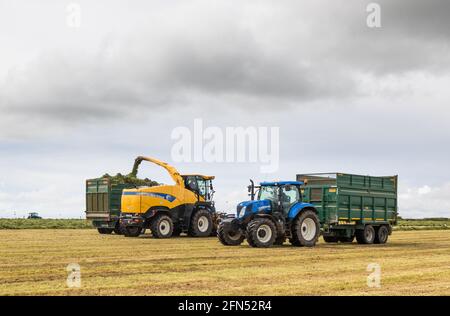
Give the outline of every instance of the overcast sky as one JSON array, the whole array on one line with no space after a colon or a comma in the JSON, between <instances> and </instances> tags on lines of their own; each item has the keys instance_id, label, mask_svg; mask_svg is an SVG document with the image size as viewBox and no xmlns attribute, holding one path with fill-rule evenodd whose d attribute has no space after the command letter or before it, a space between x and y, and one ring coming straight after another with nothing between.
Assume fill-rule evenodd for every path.
<instances>
[{"instance_id":1,"label":"overcast sky","mask_svg":"<svg viewBox=\"0 0 450 316\"><path fill-rule=\"evenodd\" d=\"M232 211L240 200L246 199L247 180L295 179L297 173L337 171L373 175L399 175L399 198L400 214L405 217L450 216L450 17L450 2L445 0L393 0L375 1L381 6L381 28L370 28L366 25L368 0L265 1L111 1L49 1L0 0L0 217L24 216L30 211L37 211L45 217L84 217L84 180L105 174L130 171L135 155L149 155L171 163L172 130L180 125L193 129L194 118L201 118L205 126L230 127L280 127L280 169L272 174L262 174L258 163L176 163L181 173L195 172L216 175L216 200L221 211ZM166 174L156 167L146 166L140 173L157 181L170 182ZM72 15L78 4L81 11L79 28Z\"/></svg>"}]
</instances>

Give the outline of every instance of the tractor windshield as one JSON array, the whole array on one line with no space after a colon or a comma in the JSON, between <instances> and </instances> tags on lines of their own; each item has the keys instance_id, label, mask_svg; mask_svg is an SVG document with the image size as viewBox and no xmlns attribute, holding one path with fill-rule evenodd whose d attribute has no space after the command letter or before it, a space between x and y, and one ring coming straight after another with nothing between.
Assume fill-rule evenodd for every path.
<instances>
[{"instance_id":1,"label":"tractor windshield","mask_svg":"<svg viewBox=\"0 0 450 316\"><path fill-rule=\"evenodd\" d=\"M198 186L199 194L207 201L211 201L212 199L212 193L213 191L212 182L211 180L199 179L198 182Z\"/></svg>"},{"instance_id":2,"label":"tractor windshield","mask_svg":"<svg viewBox=\"0 0 450 316\"><path fill-rule=\"evenodd\" d=\"M258 197L258 200L263 200L267 199L276 202L278 199L278 187L274 186L261 186Z\"/></svg>"}]
</instances>

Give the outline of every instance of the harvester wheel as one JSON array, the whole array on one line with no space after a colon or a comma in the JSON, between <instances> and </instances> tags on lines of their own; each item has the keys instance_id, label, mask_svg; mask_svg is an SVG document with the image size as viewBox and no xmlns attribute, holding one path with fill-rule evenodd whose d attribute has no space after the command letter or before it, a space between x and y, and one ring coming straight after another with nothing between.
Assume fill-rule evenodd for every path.
<instances>
[{"instance_id":1,"label":"harvester wheel","mask_svg":"<svg viewBox=\"0 0 450 316\"><path fill-rule=\"evenodd\" d=\"M250 222L247 226L247 230L246 235L248 243L253 247L259 247L264 248L271 247L274 243L277 237L277 232L276 227L272 220L265 218L256 218Z\"/></svg>"},{"instance_id":2,"label":"harvester wheel","mask_svg":"<svg viewBox=\"0 0 450 316\"><path fill-rule=\"evenodd\" d=\"M245 238L245 236L242 230L240 229L236 231L231 230L228 226L223 225L219 225L219 226L217 230L217 235L219 240L223 245L230 246L236 246L241 244Z\"/></svg>"},{"instance_id":3,"label":"harvester wheel","mask_svg":"<svg viewBox=\"0 0 450 316\"><path fill-rule=\"evenodd\" d=\"M375 230L372 225L367 225L363 228L365 229L360 229L356 230L356 238L358 243L361 244L373 244L376 236L376 234Z\"/></svg>"},{"instance_id":4,"label":"harvester wheel","mask_svg":"<svg viewBox=\"0 0 450 316\"><path fill-rule=\"evenodd\" d=\"M293 224L292 234L292 238L294 242L293 245L299 246L314 247L320 235L320 227L319 220L315 212L310 210L305 210L296 218Z\"/></svg>"},{"instance_id":5,"label":"harvester wheel","mask_svg":"<svg viewBox=\"0 0 450 316\"><path fill-rule=\"evenodd\" d=\"M190 225L189 234L189 236L196 237L205 237L210 236L213 229L213 222L212 217L210 212L206 210L198 210L192 217Z\"/></svg>"},{"instance_id":6,"label":"harvester wheel","mask_svg":"<svg viewBox=\"0 0 450 316\"><path fill-rule=\"evenodd\" d=\"M123 228L124 236L127 237L137 237L141 234L142 230L142 228L137 226L128 226Z\"/></svg>"},{"instance_id":7,"label":"harvester wheel","mask_svg":"<svg viewBox=\"0 0 450 316\"><path fill-rule=\"evenodd\" d=\"M111 234L113 231L113 229L109 228L99 228L97 229L100 234Z\"/></svg>"},{"instance_id":8,"label":"harvester wheel","mask_svg":"<svg viewBox=\"0 0 450 316\"><path fill-rule=\"evenodd\" d=\"M389 231L387 227L383 225L376 230L376 234L374 242L376 244L384 244L387 242L389 234Z\"/></svg>"},{"instance_id":9,"label":"harvester wheel","mask_svg":"<svg viewBox=\"0 0 450 316\"><path fill-rule=\"evenodd\" d=\"M159 214L161 215L158 215L152 220L151 225L151 229L153 237L158 238L169 238L172 236L173 230L173 224L172 219L168 216L164 214Z\"/></svg>"},{"instance_id":10,"label":"harvester wheel","mask_svg":"<svg viewBox=\"0 0 450 316\"><path fill-rule=\"evenodd\" d=\"M339 241L338 237L334 236L323 236L324 241L327 243L337 243Z\"/></svg>"}]
</instances>

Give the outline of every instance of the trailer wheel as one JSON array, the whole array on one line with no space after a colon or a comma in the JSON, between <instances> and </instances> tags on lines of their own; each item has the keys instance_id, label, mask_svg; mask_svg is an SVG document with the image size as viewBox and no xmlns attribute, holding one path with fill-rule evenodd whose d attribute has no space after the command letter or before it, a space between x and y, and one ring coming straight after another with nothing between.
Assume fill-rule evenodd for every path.
<instances>
[{"instance_id":1,"label":"trailer wheel","mask_svg":"<svg viewBox=\"0 0 450 316\"><path fill-rule=\"evenodd\" d=\"M228 226L223 225L219 225L217 232L217 235L219 240L223 245L230 246L236 246L241 244L245 238L245 236L242 230L240 229L236 231L231 230Z\"/></svg>"},{"instance_id":2,"label":"trailer wheel","mask_svg":"<svg viewBox=\"0 0 450 316\"><path fill-rule=\"evenodd\" d=\"M211 214L208 210L198 210L192 217L190 225L189 235L193 237L205 237L210 236L213 229L213 222Z\"/></svg>"},{"instance_id":3,"label":"trailer wheel","mask_svg":"<svg viewBox=\"0 0 450 316\"><path fill-rule=\"evenodd\" d=\"M374 242L376 244L384 244L386 243L388 239L389 231L387 227L383 225L377 228L379 229L376 230L376 234Z\"/></svg>"},{"instance_id":4,"label":"trailer wheel","mask_svg":"<svg viewBox=\"0 0 450 316\"><path fill-rule=\"evenodd\" d=\"M169 238L172 236L173 230L173 224L172 219L168 216L164 214L159 214L161 215L158 215L152 220L151 225L151 230L153 237L158 238Z\"/></svg>"},{"instance_id":5,"label":"trailer wheel","mask_svg":"<svg viewBox=\"0 0 450 316\"><path fill-rule=\"evenodd\" d=\"M293 241L294 241L293 245L298 246L302 246L311 247L315 246L320 234L320 227L319 220L315 212L310 210L303 211L294 221L292 231Z\"/></svg>"},{"instance_id":6,"label":"trailer wheel","mask_svg":"<svg viewBox=\"0 0 450 316\"><path fill-rule=\"evenodd\" d=\"M360 229L356 230L356 238L358 243L361 244L373 244L375 239L376 234L375 230L372 225L367 225L363 228L365 229Z\"/></svg>"},{"instance_id":7,"label":"trailer wheel","mask_svg":"<svg viewBox=\"0 0 450 316\"><path fill-rule=\"evenodd\" d=\"M340 242L345 243L352 243L354 240L354 236L350 236L352 237L340 237L338 238Z\"/></svg>"},{"instance_id":8,"label":"trailer wheel","mask_svg":"<svg viewBox=\"0 0 450 316\"><path fill-rule=\"evenodd\" d=\"M97 229L100 234L111 234L113 231L113 229L111 228L99 228Z\"/></svg>"},{"instance_id":9,"label":"trailer wheel","mask_svg":"<svg viewBox=\"0 0 450 316\"><path fill-rule=\"evenodd\" d=\"M274 243L277 236L277 232L276 227L272 220L265 218L256 218L250 222L247 226L247 231L246 235L248 243L253 247L257 247L264 248L271 247Z\"/></svg>"},{"instance_id":10,"label":"trailer wheel","mask_svg":"<svg viewBox=\"0 0 450 316\"><path fill-rule=\"evenodd\" d=\"M327 243L337 243L339 241L338 237L334 236L323 236L324 241Z\"/></svg>"},{"instance_id":11,"label":"trailer wheel","mask_svg":"<svg viewBox=\"0 0 450 316\"><path fill-rule=\"evenodd\" d=\"M125 237L137 237L141 234L142 230L142 228L138 226L126 226L128 227L124 227L123 232Z\"/></svg>"}]
</instances>

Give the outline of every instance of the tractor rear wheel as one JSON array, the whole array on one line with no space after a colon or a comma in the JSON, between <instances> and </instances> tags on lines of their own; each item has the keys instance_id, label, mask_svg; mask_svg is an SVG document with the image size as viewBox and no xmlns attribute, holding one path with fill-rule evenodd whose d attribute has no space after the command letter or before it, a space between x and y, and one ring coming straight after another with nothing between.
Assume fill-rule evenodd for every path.
<instances>
[{"instance_id":1,"label":"tractor rear wheel","mask_svg":"<svg viewBox=\"0 0 450 316\"><path fill-rule=\"evenodd\" d=\"M172 220L169 216L164 214L159 214L161 215L158 215L152 220L151 225L151 230L153 237L158 238L169 238L172 236L173 230L173 224Z\"/></svg>"},{"instance_id":2,"label":"tractor rear wheel","mask_svg":"<svg viewBox=\"0 0 450 316\"><path fill-rule=\"evenodd\" d=\"M242 230L238 229L237 231L230 229L230 227L226 225L219 225L218 229L217 230L217 235L219 240L223 245L230 246L236 246L241 244L245 238L245 236Z\"/></svg>"},{"instance_id":3,"label":"tractor rear wheel","mask_svg":"<svg viewBox=\"0 0 450 316\"><path fill-rule=\"evenodd\" d=\"M111 234L113 231L113 229L111 228L99 228L97 229L100 234Z\"/></svg>"},{"instance_id":4,"label":"tractor rear wheel","mask_svg":"<svg viewBox=\"0 0 450 316\"><path fill-rule=\"evenodd\" d=\"M334 236L323 236L324 241L327 243L337 243L339 241L338 237Z\"/></svg>"},{"instance_id":5,"label":"tractor rear wheel","mask_svg":"<svg viewBox=\"0 0 450 316\"><path fill-rule=\"evenodd\" d=\"M274 243L277 237L277 232L276 227L272 220L265 218L256 218L250 222L247 226L246 236L249 244L253 247L259 247L264 248L271 247Z\"/></svg>"},{"instance_id":6,"label":"tractor rear wheel","mask_svg":"<svg viewBox=\"0 0 450 316\"><path fill-rule=\"evenodd\" d=\"M302 246L311 247L315 246L320 235L320 227L319 220L315 212L310 210L304 211L294 220L292 232L293 245L298 246Z\"/></svg>"},{"instance_id":7,"label":"tractor rear wheel","mask_svg":"<svg viewBox=\"0 0 450 316\"><path fill-rule=\"evenodd\" d=\"M360 229L356 230L356 238L358 243L361 244L373 244L375 240L376 234L375 230L372 225L367 225L363 228L365 229Z\"/></svg>"},{"instance_id":8,"label":"tractor rear wheel","mask_svg":"<svg viewBox=\"0 0 450 316\"><path fill-rule=\"evenodd\" d=\"M137 237L141 234L142 230L142 228L138 226L128 226L123 228L123 232L125 237Z\"/></svg>"},{"instance_id":9,"label":"tractor rear wheel","mask_svg":"<svg viewBox=\"0 0 450 316\"><path fill-rule=\"evenodd\" d=\"M387 242L389 234L389 231L387 227L383 225L376 230L376 234L374 242L376 244L384 244Z\"/></svg>"},{"instance_id":10,"label":"tractor rear wheel","mask_svg":"<svg viewBox=\"0 0 450 316\"><path fill-rule=\"evenodd\" d=\"M213 229L213 222L211 214L208 210L198 210L192 217L190 225L189 235L193 237L206 237L210 236Z\"/></svg>"}]
</instances>

